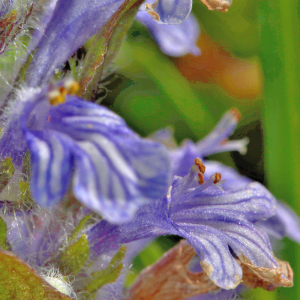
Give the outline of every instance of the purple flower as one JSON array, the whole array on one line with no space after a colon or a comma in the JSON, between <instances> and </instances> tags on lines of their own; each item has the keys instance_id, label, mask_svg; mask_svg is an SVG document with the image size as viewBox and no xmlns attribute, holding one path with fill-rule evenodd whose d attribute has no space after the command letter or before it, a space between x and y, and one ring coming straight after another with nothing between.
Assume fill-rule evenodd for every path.
<instances>
[{"instance_id":1,"label":"purple flower","mask_svg":"<svg viewBox=\"0 0 300 300\"><path fill-rule=\"evenodd\" d=\"M43 34L35 33L33 43L30 47L30 49L36 48L33 58L26 77L26 83L31 87L37 87L48 82L54 71L57 68L63 63L81 46L90 38L99 31L122 4L125 0L103 0L87 1L75 0L71 1L59 0L55 0L50 2L49 9L45 11L45 16L41 18L41 30ZM155 10L160 16L161 23L171 24L180 23L186 19L191 10L192 0L177 0L173 1L167 0L160 0L155 6Z\"/></svg>"},{"instance_id":2,"label":"purple flower","mask_svg":"<svg viewBox=\"0 0 300 300\"><path fill-rule=\"evenodd\" d=\"M87 1L75 0L71 1L57 0L55 8L49 17L45 18L46 25L44 29L44 33L38 42L35 41L37 49L33 56L33 60L28 70L26 81L29 86L36 87L46 83L54 72L54 70L67 60L70 56L92 36L99 31L123 2L123 0L103 0Z\"/></svg>"},{"instance_id":3,"label":"purple flower","mask_svg":"<svg viewBox=\"0 0 300 300\"><path fill-rule=\"evenodd\" d=\"M203 139L196 143L189 140L185 141L180 147L176 148L176 144L174 141L172 129L168 128L152 133L151 138L165 144L170 148L172 159L173 171L173 175L184 176L189 172L189 167L193 162L196 156L202 158L215 153L227 151L238 151L243 154L247 151L246 146L248 142L247 138L240 140L232 140L228 141L227 139L234 130L240 118L239 112L234 108L225 114L212 132ZM266 220L256 224L271 236L280 239L286 236L299 243L300 243L300 221L298 216L287 205L277 201L277 206L276 215ZM215 172L220 172L226 180L222 185L223 190L234 190L243 188L252 182L248 177L242 176L236 171L217 162L211 161L205 161L206 170L203 179L208 180Z\"/></svg>"},{"instance_id":4,"label":"purple flower","mask_svg":"<svg viewBox=\"0 0 300 300\"><path fill-rule=\"evenodd\" d=\"M174 175L183 176L187 174L189 170L189 166L192 165L195 158L198 157L202 159L207 156L217 153L231 151L238 151L243 154L247 151L246 145L249 143L247 138L240 140L227 141L228 137L231 135L240 119L240 115L237 109L230 109L222 118L217 125L208 135L198 142L194 144L191 140L186 140L180 147L175 149L172 151L173 173Z\"/></svg>"},{"instance_id":5,"label":"purple flower","mask_svg":"<svg viewBox=\"0 0 300 300\"><path fill-rule=\"evenodd\" d=\"M141 138L131 130L127 126L123 119L104 107L83 100L73 95L69 94L76 83L67 80L64 85L49 88L25 90L18 96L16 101L7 111L0 147L2 158L11 157L15 167L20 169L25 154L29 149L31 160L31 193L34 200L41 206L52 206L58 203L68 191L72 182L72 189L76 198L87 207L99 213L106 219L115 223L121 223L130 220L138 208L145 203L149 203L165 195L170 183L170 160L168 152L165 147L153 141Z\"/></svg>"},{"instance_id":6,"label":"purple flower","mask_svg":"<svg viewBox=\"0 0 300 300\"><path fill-rule=\"evenodd\" d=\"M232 289L240 283L242 276L241 268L234 259L234 255L238 256L242 261L246 259L256 266L274 268L277 264L271 252L271 247L267 235L252 223L266 219L275 214L275 199L263 186L257 183L253 183L241 189L233 191L223 191L219 189L220 185L219 181L220 177L218 173L213 175L209 180L203 182L203 166L200 160L196 160L196 164L191 169L188 175L182 178L176 176L166 198L159 199L150 205L146 205L140 208L133 221L117 227L102 220L87 233L91 247L91 252L100 253L117 248L121 244L149 237L171 234L182 236L192 245L199 256L201 265L211 279L219 286L226 289Z\"/></svg>"},{"instance_id":7,"label":"purple flower","mask_svg":"<svg viewBox=\"0 0 300 300\"><path fill-rule=\"evenodd\" d=\"M190 53L196 56L200 55L201 51L196 44L200 34L200 30L198 22L195 17L191 13L185 21L181 23L176 25L160 24L153 19L147 12L141 11L137 13L136 19L147 27L160 48L167 55L176 57L185 55Z\"/></svg>"},{"instance_id":8,"label":"purple flower","mask_svg":"<svg viewBox=\"0 0 300 300\"><path fill-rule=\"evenodd\" d=\"M123 283L125 276L131 265L133 258L149 243L148 239L130 243L126 247L124 256L110 267L111 261L117 251L109 251L102 255L94 255L94 259L90 259L88 250L83 253L87 254L86 264L82 262L80 272L71 272L65 267L64 263L66 262L72 265L72 258L69 262L61 259L67 248L79 239L73 237L75 231L79 237L84 235L83 231L90 227L92 223L96 221L95 217L91 217L91 212L75 203L70 208L70 203L66 202L59 206L53 209L45 209L34 206L29 209L25 207L22 208L10 203L0 202L0 218L5 221L7 229L6 235L8 244L14 254L27 263L47 281L51 284L63 279L62 274L73 281L65 285L68 295L76 298L77 293L81 295L83 287L88 283L88 279L93 279L93 275L106 269L108 274L110 269L121 268L119 274L116 274L115 280L108 279L108 283L98 288L96 299L101 299L108 300L114 298L123 299ZM81 230L78 230L78 224L88 217L90 217ZM82 257L82 253L76 253L78 256L78 262ZM119 262L123 265L118 266Z\"/></svg>"},{"instance_id":9,"label":"purple flower","mask_svg":"<svg viewBox=\"0 0 300 300\"><path fill-rule=\"evenodd\" d=\"M167 24L173 25L182 23L189 15L191 11L192 7L192 0L149 0L143 5L143 9L148 12L148 14L152 16L157 22Z\"/></svg>"}]
</instances>

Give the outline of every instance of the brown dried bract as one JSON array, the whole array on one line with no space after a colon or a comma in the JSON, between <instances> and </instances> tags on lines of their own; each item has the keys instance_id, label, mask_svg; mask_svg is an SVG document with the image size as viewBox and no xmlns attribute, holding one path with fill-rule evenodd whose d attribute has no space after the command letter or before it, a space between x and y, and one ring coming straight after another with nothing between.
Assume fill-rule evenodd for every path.
<instances>
[{"instance_id":1,"label":"brown dried bract","mask_svg":"<svg viewBox=\"0 0 300 300\"><path fill-rule=\"evenodd\" d=\"M204 272L195 273L188 270L188 265L195 253L194 249L184 240L164 254L161 259L141 272L136 281L129 292L128 300L183 300L193 296L207 293L219 289L219 287L214 284Z\"/></svg>"},{"instance_id":2,"label":"brown dried bract","mask_svg":"<svg viewBox=\"0 0 300 300\"><path fill-rule=\"evenodd\" d=\"M277 263L278 263L279 267L271 268L266 268L254 266L246 257L241 257L242 261L239 262L243 270L243 284L250 289L260 287L268 291L274 291L276 287L293 287L293 272L288 262L282 261L275 257ZM283 274L286 278L281 275Z\"/></svg>"},{"instance_id":3,"label":"brown dried bract","mask_svg":"<svg viewBox=\"0 0 300 300\"><path fill-rule=\"evenodd\" d=\"M129 291L127 300L183 300L196 295L204 294L220 289L209 278L207 274L211 274L213 267L203 262L201 264L204 271L195 273L188 270L188 266L190 261L196 253L193 248L184 240L164 254L162 258L152 265L143 270L138 277L136 281ZM245 256L241 256L237 262L241 265L243 272L243 277L241 282L250 289L260 287L268 291L272 291L277 287L289 287L293 286L293 273L288 263L275 258L279 266L275 268L265 268L254 266ZM282 277L283 274L286 278Z\"/></svg>"},{"instance_id":4,"label":"brown dried bract","mask_svg":"<svg viewBox=\"0 0 300 300\"><path fill-rule=\"evenodd\" d=\"M147 3L145 5L145 9L146 11L154 20L159 21L160 21L160 19L159 15L155 12L154 13L153 9L157 4L157 2L155 3L152 5L151 5ZM155 6L153 5L156 4Z\"/></svg>"},{"instance_id":5,"label":"brown dried bract","mask_svg":"<svg viewBox=\"0 0 300 300\"><path fill-rule=\"evenodd\" d=\"M232 2L232 0L201 0L203 4L205 4L209 10L217 10L223 12L227 12L229 7L231 6Z\"/></svg>"}]
</instances>

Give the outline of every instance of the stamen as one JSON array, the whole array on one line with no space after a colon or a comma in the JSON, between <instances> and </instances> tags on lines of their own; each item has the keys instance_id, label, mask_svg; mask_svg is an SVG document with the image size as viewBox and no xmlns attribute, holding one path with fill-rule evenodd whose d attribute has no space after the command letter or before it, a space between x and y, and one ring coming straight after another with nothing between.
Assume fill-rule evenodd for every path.
<instances>
[{"instance_id":1,"label":"stamen","mask_svg":"<svg viewBox=\"0 0 300 300\"><path fill-rule=\"evenodd\" d=\"M214 176L215 180L214 178L214 184L218 184L216 183L220 182L221 178L221 173L215 173Z\"/></svg>"},{"instance_id":2,"label":"stamen","mask_svg":"<svg viewBox=\"0 0 300 300\"><path fill-rule=\"evenodd\" d=\"M204 183L205 181L204 182L204 177L202 173L198 173L199 181L198 182L200 185Z\"/></svg>"},{"instance_id":3,"label":"stamen","mask_svg":"<svg viewBox=\"0 0 300 300\"><path fill-rule=\"evenodd\" d=\"M48 100L50 104L55 106L60 104L65 103L67 94L68 95L76 95L79 90L79 83L73 80L67 80L64 84L64 86L59 87L49 92L47 96L48 96Z\"/></svg>"},{"instance_id":4,"label":"stamen","mask_svg":"<svg viewBox=\"0 0 300 300\"><path fill-rule=\"evenodd\" d=\"M70 95L76 95L78 92L80 88L80 86L78 82L74 80L67 80L64 85L67 90L67 93Z\"/></svg>"},{"instance_id":5,"label":"stamen","mask_svg":"<svg viewBox=\"0 0 300 300\"><path fill-rule=\"evenodd\" d=\"M196 158L194 161L195 165L197 165L199 169L200 172L204 174L205 172L205 166L200 158Z\"/></svg>"},{"instance_id":6,"label":"stamen","mask_svg":"<svg viewBox=\"0 0 300 300\"><path fill-rule=\"evenodd\" d=\"M200 185L204 183L204 178L203 174L205 173L205 166L200 158L196 158L194 161L195 165L197 166L199 171L198 174L199 180L198 182Z\"/></svg>"},{"instance_id":7,"label":"stamen","mask_svg":"<svg viewBox=\"0 0 300 300\"><path fill-rule=\"evenodd\" d=\"M225 180L223 181L221 181L222 175L221 177L221 173L218 173L218 172L214 174L206 181L204 180L205 166L200 158L196 158L194 161L195 165L191 168L198 168L198 174L199 182L198 180L199 185L203 185L205 182L205 187L207 184L207 187L213 184L222 190L221 184L225 182Z\"/></svg>"}]
</instances>

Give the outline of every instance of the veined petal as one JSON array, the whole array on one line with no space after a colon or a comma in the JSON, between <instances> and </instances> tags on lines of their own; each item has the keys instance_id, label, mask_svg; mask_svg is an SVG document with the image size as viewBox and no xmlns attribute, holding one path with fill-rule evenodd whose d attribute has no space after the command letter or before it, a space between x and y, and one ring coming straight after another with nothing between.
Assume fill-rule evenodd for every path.
<instances>
[{"instance_id":1,"label":"veined petal","mask_svg":"<svg viewBox=\"0 0 300 300\"><path fill-rule=\"evenodd\" d=\"M46 83L57 67L64 62L82 45L101 28L118 8L122 4L123 0L104 0L86 1L76 0L70 1L62 0L58 0L51 19L48 23L44 33L39 42L27 75L26 82L29 86L34 87L39 86Z\"/></svg>"},{"instance_id":2,"label":"veined petal","mask_svg":"<svg viewBox=\"0 0 300 300\"><path fill-rule=\"evenodd\" d=\"M238 151L242 154L245 154L247 150L248 138L237 140L228 141L227 139L232 133L240 119L240 115L237 109L233 108L225 114L217 125L206 137L195 144L190 140L184 140L180 147L174 149L173 144L170 149L172 160L173 175L180 176L185 176L189 171L194 162L195 158L199 157L202 159L206 156L220 152L231 151ZM155 140L159 139L160 142L165 142L168 147L168 142L173 136L171 131L165 129L165 130L156 132L150 136ZM165 133L166 138L160 133Z\"/></svg>"},{"instance_id":3,"label":"veined petal","mask_svg":"<svg viewBox=\"0 0 300 300\"><path fill-rule=\"evenodd\" d=\"M72 170L72 158L69 144L66 138L63 137L50 131L26 131L25 136L31 155L31 193L37 204L48 207L53 206L61 200L67 191L71 180Z\"/></svg>"},{"instance_id":4,"label":"veined petal","mask_svg":"<svg viewBox=\"0 0 300 300\"><path fill-rule=\"evenodd\" d=\"M191 11L192 7L192 0L158 0L154 1L150 1L154 4L145 4L146 11L158 22L172 25L182 23L187 18Z\"/></svg>"},{"instance_id":5,"label":"veined petal","mask_svg":"<svg viewBox=\"0 0 300 300\"><path fill-rule=\"evenodd\" d=\"M259 224L268 232L272 232L270 233L276 236L277 233L278 238L286 236L298 243L300 243L300 222L299 217L287 204L277 201L277 212L275 217ZM277 225L276 227L273 225Z\"/></svg>"},{"instance_id":6,"label":"veined petal","mask_svg":"<svg viewBox=\"0 0 300 300\"><path fill-rule=\"evenodd\" d=\"M148 14L145 12L141 11L137 13L136 19L147 27L160 48L162 52L170 56L177 57L185 55L190 53L196 56L201 54L201 52L196 43L200 34L200 30L199 25L195 17L191 13L185 21L180 24L175 25L159 24Z\"/></svg>"},{"instance_id":7,"label":"veined petal","mask_svg":"<svg viewBox=\"0 0 300 300\"><path fill-rule=\"evenodd\" d=\"M123 244L147 238L152 238L163 235L172 234L178 234L178 232L168 220L166 202L162 200L158 200L151 204L145 205L140 208L132 221L121 225L114 225L104 220L93 226L87 233L88 239L91 246L90 250L91 252L91 257L95 257L110 250L115 250Z\"/></svg>"},{"instance_id":8,"label":"veined petal","mask_svg":"<svg viewBox=\"0 0 300 300\"><path fill-rule=\"evenodd\" d=\"M180 225L179 230L181 234L195 249L200 258L200 263L203 269L214 283L224 289L231 289L236 287L241 282L242 276L242 270L230 252L226 239L226 237L223 233L208 226L196 225Z\"/></svg>"},{"instance_id":9,"label":"veined petal","mask_svg":"<svg viewBox=\"0 0 300 300\"><path fill-rule=\"evenodd\" d=\"M228 151L232 151L234 150L242 152L240 153L245 153L248 140L234 141L234 144L227 144L231 141L228 142L227 139L232 133L234 130L241 117L239 112L237 109L233 108L225 114L214 129L203 139L197 143L198 156L203 157L216 153L221 152Z\"/></svg>"},{"instance_id":10,"label":"veined petal","mask_svg":"<svg viewBox=\"0 0 300 300\"><path fill-rule=\"evenodd\" d=\"M88 207L100 213L111 222L122 222L127 221L132 217L139 206L163 196L166 192L170 181L170 176L168 172L170 165L168 154L166 149L157 143L141 138L128 128L122 119L105 108L83 101L76 97L69 97L67 102L52 109L49 113L52 117L49 126L53 129L72 138L71 150L75 159L75 169L73 185L73 190L76 197Z\"/></svg>"},{"instance_id":11,"label":"veined petal","mask_svg":"<svg viewBox=\"0 0 300 300\"><path fill-rule=\"evenodd\" d=\"M226 221L221 220L217 221L210 220L209 219L201 225L181 223L177 222L176 223L182 236L186 238L195 249L200 258L201 266L215 283L222 288L229 289L236 287L242 278L242 271L229 250L229 246L233 251L242 261L246 259L256 266L269 268L273 268L278 266L271 252L271 247L268 239L265 233L261 231L249 222L242 221L238 222L229 219Z\"/></svg>"},{"instance_id":12,"label":"veined petal","mask_svg":"<svg viewBox=\"0 0 300 300\"><path fill-rule=\"evenodd\" d=\"M243 261L245 257L254 265L262 267L273 268L278 266L271 252L272 250L270 242L265 232L264 232L251 223L246 221L237 221L229 218L226 222L220 221L213 222L208 222L209 225L220 230L228 236L227 240L228 244L232 249L237 256Z\"/></svg>"},{"instance_id":13,"label":"veined petal","mask_svg":"<svg viewBox=\"0 0 300 300\"><path fill-rule=\"evenodd\" d=\"M244 188L244 187L254 181L245 176L240 175L237 171L230 167L223 165L223 164L216 161L206 160L204 163L206 168L204 176L204 179L208 180L208 178L217 172L221 173L222 177L225 181L226 182L222 183L222 188L225 190L235 190Z\"/></svg>"},{"instance_id":14,"label":"veined petal","mask_svg":"<svg viewBox=\"0 0 300 300\"><path fill-rule=\"evenodd\" d=\"M208 181L199 185L197 175L192 167L190 174L174 183L171 191L170 208L171 217L173 221L182 221L187 218L190 222L196 219L198 223L203 219L211 217L235 218L237 219L244 218L252 222L264 220L274 215L276 211L276 200L268 190L259 183L252 183L241 189L235 190L222 191L218 188L214 186L205 186L210 182Z\"/></svg>"},{"instance_id":15,"label":"veined petal","mask_svg":"<svg viewBox=\"0 0 300 300\"><path fill-rule=\"evenodd\" d=\"M130 220L141 205L151 202L165 195L170 184L170 160L168 152L165 147L153 141L141 138L127 127L123 119L107 109L98 105L83 100L75 96L67 95L64 103L54 106L50 105L44 91L34 98L34 100L26 104L20 117L21 127L31 155L31 188L33 197L38 204L45 206L51 206L56 204L68 190L73 172L73 191L77 199L87 207L101 214L104 218L116 223L120 223Z\"/></svg>"}]
</instances>

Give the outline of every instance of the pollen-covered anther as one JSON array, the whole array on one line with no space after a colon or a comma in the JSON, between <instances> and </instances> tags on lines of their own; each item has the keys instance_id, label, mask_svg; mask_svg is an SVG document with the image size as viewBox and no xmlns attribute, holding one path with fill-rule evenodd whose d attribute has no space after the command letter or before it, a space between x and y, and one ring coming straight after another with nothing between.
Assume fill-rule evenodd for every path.
<instances>
[{"instance_id":1,"label":"pollen-covered anther","mask_svg":"<svg viewBox=\"0 0 300 300\"><path fill-rule=\"evenodd\" d=\"M69 95L73 95L77 94L80 88L79 83L76 81L71 79L66 81L65 80L64 86L59 87L53 90L48 93L48 99L50 104L55 106L63 103L66 101L66 97L69 93Z\"/></svg>"},{"instance_id":2,"label":"pollen-covered anther","mask_svg":"<svg viewBox=\"0 0 300 300\"><path fill-rule=\"evenodd\" d=\"M205 168L206 170L205 166L200 158L196 158L194 161L195 165L198 166L199 171L204 174L205 172Z\"/></svg>"},{"instance_id":3,"label":"pollen-covered anther","mask_svg":"<svg viewBox=\"0 0 300 300\"><path fill-rule=\"evenodd\" d=\"M194 161L195 165L197 166L199 171L198 174L199 180L198 182L200 185L204 183L204 178L203 174L205 173L205 166L200 158L196 158Z\"/></svg>"},{"instance_id":4,"label":"pollen-covered anther","mask_svg":"<svg viewBox=\"0 0 300 300\"><path fill-rule=\"evenodd\" d=\"M61 87L51 91L47 94L48 100L50 104L55 106L64 103L66 99L65 98L67 94L67 91L65 87Z\"/></svg>"},{"instance_id":5,"label":"pollen-covered anther","mask_svg":"<svg viewBox=\"0 0 300 300\"><path fill-rule=\"evenodd\" d=\"M221 178L221 173L215 173L214 176L214 184L216 184L220 182Z\"/></svg>"},{"instance_id":6,"label":"pollen-covered anther","mask_svg":"<svg viewBox=\"0 0 300 300\"><path fill-rule=\"evenodd\" d=\"M202 173L198 173L199 181L198 182L200 185L204 183L205 181L204 182L204 177Z\"/></svg>"},{"instance_id":7,"label":"pollen-covered anther","mask_svg":"<svg viewBox=\"0 0 300 300\"><path fill-rule=\"evenodd\" d=\"M65 82L64 86L66 89L67 90L67 94L74 95L75 95L79 92L80 88L80 86L78 82L74 80L70 79Z\"/></svg>"}]
</instances>

